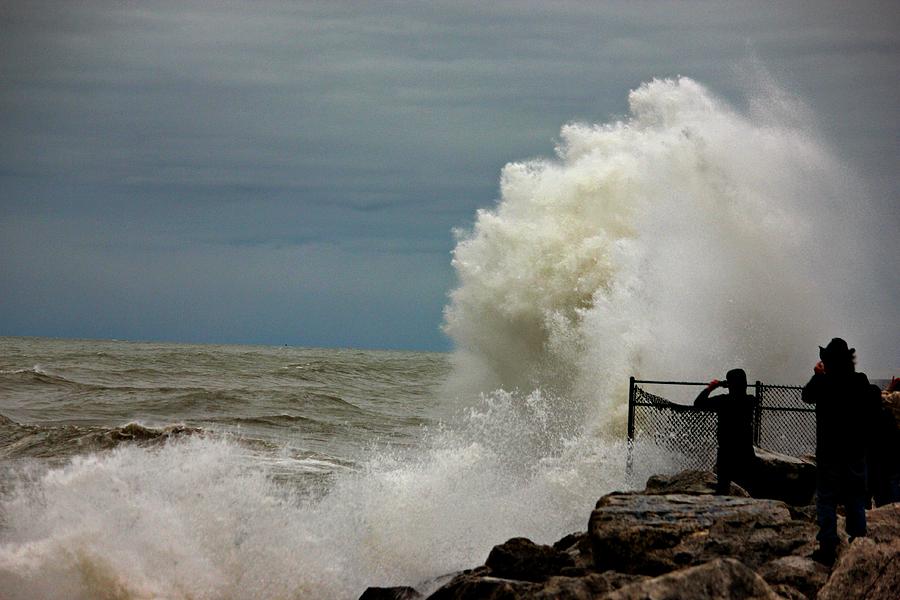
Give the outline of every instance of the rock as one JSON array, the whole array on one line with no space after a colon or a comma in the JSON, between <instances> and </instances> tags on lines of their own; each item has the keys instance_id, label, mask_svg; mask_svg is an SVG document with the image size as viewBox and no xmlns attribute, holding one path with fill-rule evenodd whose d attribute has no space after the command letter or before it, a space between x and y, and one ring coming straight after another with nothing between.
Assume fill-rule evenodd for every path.
<instances>
[{"instance_id":1,"label":"rock","mask_svg":"<svg viewBox=\"0 0 900 600\"><path fill-rule=\"evenodd\" d=\"M756 447L756 463L750 475L746 479L747 488L753 497L779 500L795 506L803 506L811 504L816 488L816 463L807 458L798 458L761 449Z\"/></svg>"},{"instance_id":2,"label":"rock","mask_svg":"<svg viewBox=\"0 0 900 600\"><path fill-rule=\"evenodd\" d=\"M416 600L423 597L420 593L412 587L403 586L385 588L379 587L370 587L366 589L358 600Z\"/></svg>"},{"instance_id":3,"label":"rock","mask_svg":"<svg viewBox=\"0 0 900 600\"><path fill-rule=\"evenodd\" d=\"M559 572L562 575L576 576L583 573L576 573L575 571L580 570L584 572L592 570L594 562L592 555L590 538L586 532L569 534L552 545L554 549L563 551L571 557L573 561L573 566L564 568Z\"/></svg>"},{"instance_id":4,"label":"rock","mask_svg":"<svg viewBox=\"0 0 900 600\"><path fill-rule=\"evenodd\" d=\"M644 579L643 577L612 572L594 573L579 577L554 576L541 583L517 581L472 572L459 576L430 596L428 600L565 600L587 600L600 597L625 585Z\"/></svg>"},{"instance_id":5,"label":"rock","mask_svg":"<svg viewBox=\"0 0 900 600\"><path fill-rule=\"evenodd\" d=\"M430 595L427 600L513 600L528 597L527 594L535 593L541 589L541 584L511 580L470 572L458 575L449 582Z\"/></svg>"},{"instance_id":6,"label":"rock","mask_svg":"<svg viewBox=\"0 0 900 600\"><path fill-rule=\"evenodd\" d=\"M876 542L889 542L900 539L900 503L895 503L867 511L867 520L868 536Z\"/></svg>"},{"instance_id":7,"label":"rock","mask_svg":"<svg viewBox=\"0 0 900 600\"><path fill-rule=\"evenodd\" d=\"M757 569L757 573L761 576L772 586L785 585L794 588L807 598L815 598L818 591L826 582L828 578L828 570L825 566L806 557L796 556L786 556L768 562Z\"/></svg>"},{"instance_id":8,"label":"rock","mask_svg":"<svg viewBox=\"0 0 900 600\"><path fill-rule=\"evenodd\" d=\"M591 538L594 566L597 571L613 570L628 573L658 575L679 568L702 564L719 557L733 557L754 568L779 557L797 553L803 555L812 552L816 527L810 523L793 519L786 504L772 500L718 496L695 496L680 494L654 496L614 493L600 499L590 518L588 532Z\"/></svg>"},{"instance_id":9,"label":"rock","mask_svg":"<svg viewBox=\"0 0 900 600\"><path fill-rule=\"evenodd\" d=\"M575 567L574 559L568 554L549 546L539 545L526 538L512 538L503 544L495 546L491 551L485 564L490 569L493 576L509 579L535 582L544 580L551 575L559 574L564 567Z\"/></svg>"},{"instance_id":10,"label":"rock","mask_svg":"<svg viewBox=\"0 0 900 600\"><path fill-rule=\"evenodd\" d=\"M714 473L708 471L692 470L685 470L673 475L654 475L649 478L642 493L649 495L682 494L696 495L709 494L714 494L716 490L717 478ZM732 482L728 495L743 497L751 496L746 490L737 484Z\"/></svg>"},{"instance_id":11,"label":"rock","mask_svg":"<svg viewBox=\"0 0 900 600\"><path fill-rule=\"evenodd\" d=\"M811 599L792 586L785 584L777 584L772 586L771 585L773 591L781 598L785 600L809 600Z\"/></svg>"},{"instance_id":12,"label":"rock","mask_svg":"<svg viewBox=\"0 0 900 600\"><path fill-rule=\"evenodd\" d=\"M818 600L896 600L900 588L900 539L887 543L880 543L868 538L859 538L841 554L828 582L819 591Z\"/></svg>"},{"instance_id":13,"label":"rock","mask_svg":"<svg viewBox=\"0 0 900 600\"><path fill-rule=\"evenodd\" d=\"M727 558L710 561L704 564L628 585L602 596L602 600L680 600L688 598L694 600L780 600L774 590L759 576L738 560Z\"/></svg>"}]
</instances>

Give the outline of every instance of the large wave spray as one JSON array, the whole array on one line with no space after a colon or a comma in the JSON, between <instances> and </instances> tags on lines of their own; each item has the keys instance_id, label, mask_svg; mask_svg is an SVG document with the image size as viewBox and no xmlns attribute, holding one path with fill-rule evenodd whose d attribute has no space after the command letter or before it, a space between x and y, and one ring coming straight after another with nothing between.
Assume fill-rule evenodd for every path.
<instances>
[{"instance_id":1,"label":"large wave spray","mask_svg":"<svg viewBox=\"0 0 900 600\"><path fill-rule=\"evenodd\" d=\"M492 210L479 210L473 231L461 234L453 260L460 282L446 311L446 330L460 347L460 373L467 379L480 372L476 387L548 388L595 404L600 425L621 423L628 376L706 380L739 365L753 378L793 383L806 376L817 345L830 336L841 292L855 285L852 266L860 260L862 240L852 238L864 200L849 175L816 138L808 113L773 88L751 100L749 114L740 114L690 78L648 82L629 94L630 118L605 125L570 124L563 128L555 159L508 164L502 174L500 203Z\"/></svg>"},{"instance_id":2,"label":"large wave spray","mask_svg":"<svg viewBox=\"0 0 900 600\"><path fill-rule=\"evenodd\" d=\"M421 446L407 453L376 451L362 471L342 475L316 499L297 497L235 443L191 437L156 448L122 447L37 475L3 501L5 528L0 551L0 584L11 597L112 598L356 597L368 585L414 584L482 562L493 545L518 534L546 543L583 526L598 495L625 484L621 436L610 435L620 421L628 375L707 379L740 364L754 377L792 382L806 370L826 327L838 317L829 299L835 281L850 286L858 250L846 243L854 226L852 180L816 139L791 105L760 98L742 115L689 79L650 82L630 94L631 117L605 126L566 125L554 159L510 164L503 171L499 205L479 212L473 231L461 237L453 259L460 279L446 312L446 329L459 346L454 389L488 393L456 423L426 434Z\"/></svg>"}]
</instances>

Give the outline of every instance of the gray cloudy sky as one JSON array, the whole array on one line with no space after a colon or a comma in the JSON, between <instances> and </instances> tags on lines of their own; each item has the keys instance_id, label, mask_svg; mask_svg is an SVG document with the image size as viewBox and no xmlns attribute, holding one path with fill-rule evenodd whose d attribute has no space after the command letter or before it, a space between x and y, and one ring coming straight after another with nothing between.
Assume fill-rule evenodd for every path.
<instances>
[{"instance_id":1,"label":"gray cloudy sky","mask_svg":"<svg viewBox=\"0 0 900 600\"><path fill-rule=\"evenodd\" d=\"M602 121L627 113L627 91L655 76L688 75L740 105L748 64L762 64L786 89L807 101L839 155L868 181L891 227L898 227L900 32L897 3L803 2L774 3L420 2L30 1L0 1L0 334L432 349L449 347L438 326L453 276L450 266L451 228L471 225L476 208L494 203L500 169L506 162L550 153L561 125L571 120Z\"/></svg>"}]
</instances>

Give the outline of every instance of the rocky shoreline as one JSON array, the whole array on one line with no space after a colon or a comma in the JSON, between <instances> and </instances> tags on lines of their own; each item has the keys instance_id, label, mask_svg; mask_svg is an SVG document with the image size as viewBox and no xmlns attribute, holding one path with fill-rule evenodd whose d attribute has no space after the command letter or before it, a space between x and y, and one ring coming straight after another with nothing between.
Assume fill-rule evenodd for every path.
<instances>
[{"instance_id":1,"label":"rocky shoreline","mask_svg":"<svg viewBox=\"0 0 900 600\"><path fill-rule=\"evenodd\" d=\"M483 565L422 586L420 590L409 587L368 588L359 600L408 600L539 599L670 600L680 599L891 600L900 597L900 503L868 511L869 537L842 544L837 562L830 568L811 559L817 530L812 499L816 469L811 461L760 452L761 466L748 492L733 484L730 496L714 496L715 474L702 471L686 471L673 476L653 476L641 492L614 492L599 499L588 520L586 531L573 533L548 546L516 537L494 547Z\"/></svg>"}]
</instances>

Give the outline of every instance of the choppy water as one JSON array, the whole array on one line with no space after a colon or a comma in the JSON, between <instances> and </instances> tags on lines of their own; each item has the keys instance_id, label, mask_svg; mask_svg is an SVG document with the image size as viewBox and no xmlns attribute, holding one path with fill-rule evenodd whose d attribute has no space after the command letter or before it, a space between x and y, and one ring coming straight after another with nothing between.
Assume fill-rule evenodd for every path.
<instances>
[{"instance_id":1,"label":"choppy water","mask_svg":"<svg viewBox=\"0 0 900 600\"><path fill-rule=\"evenodd\" d=\"M191 434L233 440L263 460L276 461L293 474L327 474L357 467L374 441L383 447L416 445L421 439L421 429L438 419L437 391L448 371L448 358L442 354L273 347L193 345L19 338L0 338L0 443L0 456L6 459L43 458L53 462L89 451L111 449L124 442L151 444Z\"/></svg>"},{"instance_id":2,"label":"choppy water","mask_svg":"<svg viewBox=\"0 0 900 600\"><path fill-rule=\"evenodd\" d=\"M610 480L582 480L584 469L622 455L613 449L584 453L576 411L540 394L496 393L467 403L446 395L449 356L423 353L0 338L0 520L0 589L12 598L297 598L356 597L367 585L407 583L422 585L437 576L479 561L495 542L523 533L547 540L581 527L585 511Z\"/></svg>"}]
</instances>

